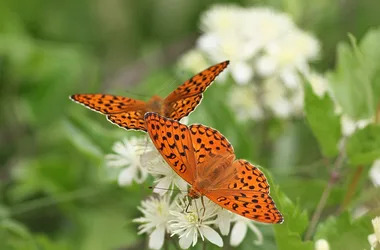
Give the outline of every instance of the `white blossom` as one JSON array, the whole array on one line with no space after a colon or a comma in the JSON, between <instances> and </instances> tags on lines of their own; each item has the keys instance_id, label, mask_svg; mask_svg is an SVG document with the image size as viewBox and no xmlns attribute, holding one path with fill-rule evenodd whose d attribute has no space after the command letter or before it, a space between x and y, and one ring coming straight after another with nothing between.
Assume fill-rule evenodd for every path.
<instances>
[{"instance_id":1,"label":"white blossom","mask_svg":"<svg viewBox=\"0 0 380 250\"><path fill-rule=\"evenodd\" d=\"M112 148L115 153L106 155L106 166L110 168L120 168L118 179L118 185L123 186L130 185L134 179L138 183L144 182L148 175L147 171L141 164L140 159L141 155L145 152L150 150L148 142L145 137L133 137L121 140L115 143Z\"/></svg>"},{"instance_id":2,"label":"white blossom","mask_svg":"<svg viewBox=\"0 0 380 250\"><path fill-rule=\"evenodd\" d=\"M195 65L204 63L203 58L209 59L210 64L229 59L231 62L227 70L238 85L255 85L258 94L265 92L266 98L251 102L256 106L249 105L253 110L247 115L238 115L240 120L262 119L263 110L270 109L275 116L286 118L303 114L303 90L299 73L308 74L310 70L308 63L318 57L320 48L318 40L312 35L298 28L288 14L279 12L268 8L259 8L255 7L247 8L231 5L224 5L218 4L205 11L201 17L201 29L203 33L198 39L196 45L196 56L184 55L189 61L193 59L194 63L186 63ZM238 100L230 106L248 107L247 102ZM314 84L318 85L317 75L311 75ZM322 86L318 86L317 94L323 93ZM277 85L266 88L267 81ZM245 111L237 111L241 114ZM203 53L203 57L198 55ZM251 93L247 95L257 95ZM239 99L235 97L231 100Z\"/></svg>"},{"instance_id":3,"label":"white blossom","mask_svg":"<svg viewBox=\"0 0 380 250\"><path fill-rule=\"evenodd\" d=\"M217 225L222 235L226 236L229 234L230 230L231 222L233 218L234 215L229 211L225 209L220 209L217 215L217 218L215 222L215 225Z\"/></svg>"},{"instance_id":4,"label":"white blossom","mask_svg":"<svg viewBox=\"0 0 380 250\"><path fill-rule=\"evenodd\" d=\"M180 199L177 205L183 211L171 211L171 214L175 217L169 222L172 235L178 235L179 239L179 244L182 249L187 249L191 246L195 246L198 241L199 235L203 241L206 239L212 243L220 247L224 245L221 237L211 226L215 224L218 211L221 207L212 202L205 197L203 197L204 201L204 208L200 198L191 201L189 206L190 199Z\"/></svg>"},{"instance_id":5,"label":"white blossom","mask_svg":"<svg viewBox=\"0 0 380 250\"><path fill-rule=\"evenodd\" d=\"M243 86L245 87L237 86L233 86L231 90L228 93L228 105L233 109L238 120L242 121L253 120L261 120L264 116L264 112L260 103L256 96L257 95L255 86Z\"/></svg>"},{"instance_id":6,"label":"white blossom","mask_svg":"<svg viewBox=\"0 0 380 250\"><path fill-rule=\"evenodd\" d=\"M377 159L372 165L372 166L369 172L370 178L375 186L380 187L380 159Z\"/></svg>"},{"instance_id":7,"label":"white blossom","mask_svg":"<svg viewBox=\"0 0 380 250\"><path fill-rule=\"evenodd\" d=\"M309 74L305 75L313 90L313 91L317 96L321 97L325 96L323 95L328 92L328 83L327 79L323 76L315 72L310 72Z\"/></svg>"},{"instance_id":8,"label":"white blossom","mask_svg":"<svg viewBox=\"0 0 380 250\"><path fill-rule=\"evenodd\" d=\"M356 120L352 119L352 118L345 114L342 114L341 117L341 124L342 134L345 136L351 136L356 130L365 128L368 125L372 123L373 123L373 118Z\"/></svg>"},{"instance_id":9,"label":"white blossom","mask_svg":"<svg viewBox=\"0 0 380 250\"><path fill-rule=\"evenodd\" d=\"M328 241L324 239L318 239L315 243L315 248L313 249L318 250L328 250L330 249Z\"/></svg>"},{"instance_id":10,"label":"white blossom","mask_svg":"<svg viewBox=\"0 0 380 250\"><path fill-rule=\"evenodd\" d=\"M255 234L257 238L253 243L257 245L259 245L263 244L263 236L260 230L258 229L253 221L239 215L234 215L234 219L235 223L231 231L230 242L231 246L237 247L244 239L249 228L254 234Z\"/></svg>"},{"instance_id":11,"label":"white blossom","mask_svg":"<svg viewBox=\"0 0 380 250\"><path fill-rule=\"evenodd\" d=\"M372 234L368 236L368 240L371 246L371 250L377 249L375 248L380 245L380 217L375 217L377 218L372 219L372 223L374 230L374 234Z\"/></svg>"},{"instance_id":12,"label":"white blossom","mask_svg":"<svg viewBox=\"0 0 380 250\"><path fill-rule=\"evenodd\" d=\"M149 248L154 249L161 249L164 243L165 235L168 230L167 224L171 216L169 211L175 208L170 202L170 197L167 195L158 198L150 197L149 199L142 201L141 206L137 208L142 212L143 216L135 219L134 218L133 222L139 223L139 230L138 234L142 234L145 233L149 234Z\"/></svg>"},{"instance_id":13,"label":"white blossom","mask_svg":"<svg viewBox=\"0 0 380 250\"><path fill-rule=\"evenodd\" d=\"M155 177L155 182L156 184L153 190L153 192L163 195L170 190L170 194L172 194L175 186L179 188L180 191L187 191L187 183L168 165L157 150L153 148L153 150L145 152L141 157L141 163L152 176Z\"/></svg>"}]
</instances>

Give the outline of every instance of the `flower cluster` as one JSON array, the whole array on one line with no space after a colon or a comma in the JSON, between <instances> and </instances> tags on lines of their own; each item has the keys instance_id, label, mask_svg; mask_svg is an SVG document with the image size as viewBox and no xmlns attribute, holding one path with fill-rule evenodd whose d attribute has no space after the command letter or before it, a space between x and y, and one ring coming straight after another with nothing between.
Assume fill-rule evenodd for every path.
<instances>
[{"instance_id":1,"label":"flower cluster","mask_svg":"<svg viewBox=\"0 0 380 250\"><path fill-rule=\"evenodd\" d=\"M196 72L209 63L215 63L228 59L232 61L228 70L236 84L230 92L233 97L229 100L239 100L230 103L232 108L238 112L246 114L238 116L243 120L259 120L264 118L263 113L272 113L275 117L285 118L302 114L303 102L303 93L302 82L299 76L299 72L306 76L315 77L315 73L310 72L308 62L317 58L319 51L319 42L311 35L299 29L288 15L266 8L244 8L233 5L216 5L202 14L200 26L203 32L197 41L197 47L185 54L181 61L180 65L184 69Z\"/></svg>"},{"instance_id":2,"label":"flower cluster","mask_svg":"<svg viewBox=\"0 0 380 250\"><path fill-rule=\"evenodd\" d=\"M188 184L174 172L170 166L168 166L154 146L147 137L132 137L115 143L113 147L114 153L106 156L106 164L108 168L113 170L118 169L119 171L118 183L122 186L130 185L133 181L140 183L145 181L149 174L154 178L155 186L153 192L158 194L143 201L138 208L141 212L143 216L134 220L134 222L139 223L139 234L149 234L149 247L152 249L159 249L163 247L166 235L179 238L179 244L181 248L186 249L196 244L199 239L208 241L218 246L223 246L223 241L221 235L225 236L230 234L230 243L233 247L239 245L244 239L249 228L257 237L257 240L252 243L257 244L263 244L263 236L253 221L232 213L220 207L205 197L201 199L191 200L186 196ZM174 195L175 191L180 191L181 194Z\"/></svg>"}]
</instances>

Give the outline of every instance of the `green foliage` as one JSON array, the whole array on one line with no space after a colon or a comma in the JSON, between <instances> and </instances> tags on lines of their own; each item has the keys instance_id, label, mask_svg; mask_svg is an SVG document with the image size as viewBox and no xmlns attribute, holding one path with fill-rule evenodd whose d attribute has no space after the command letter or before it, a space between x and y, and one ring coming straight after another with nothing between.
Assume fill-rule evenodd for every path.
<instances>
[{"instance_id":1,"label":"green foliage","mask_svg":"<svg viewBox=\"0 0 380 250\"><path fill-rule=\"evenodd\" d=\"M371 234L373 229L370 220L371 218L364 216L359 219L353 220L349 214L346 212L341 215L337 217L331 216L324 222L320 224L315 235L315 239L326 239L330 245L330 249L369 249L369 244L367 238L368 235Z\"/></svg>"},{"instance_id":2,"label":"green foliage","mask_svg":"<svg viewBox=\"0 0 380 250\"><path fill-rule=\"evenodd\" d=\"M347 153L351 164L356 166L359 165L366 165L370 164L380 157L380 125L373 124L375 125L369 125L363 129L357 131L348 139L347 144Z\"/></svg>"},{"instance_id":3,"label":"green foliage","mask_svg":"<svg viewBox=\"0 0 380 250\"><path fill-rule=\"evenodd\" d=\"M380 50L378 43L380 36L380 29L374 29L367 33L358 46L356 40L350 35L352 48L344 43L339 43L337 50L337 69L329 74L329 78L334 96L342 108L344 113L355 119L361 119L368 118L374 115L380 99L378 94L380 89L380 63L378 59L380 55Z\"/></svg>"},{"instance_id":4,"label":"green foliage","mask_svg":"<svg viewBox=\"0 0 380 250\"><path fill-rule=\"evenodd\" d=\"M321 147L323 154L328 157L332 157L338 155L338 142L341 137L340 124L340 117L335 113L334 108L334 103L328 95L325 95L320 99L313 91L310 84L306 83L308 84L304 84L305 100L305 107L306 117L310 127L317 139Z\"/></svg>"},{"instance_id":5,"label":"green foliage","mask_svg":"<svg viewBox=\"0 0 380 250\"><path fill-rule=\"evenodd\" d=\"M312 242L304 242L301 237L308 225L308 219L307 212L294 203L284 194L278 191L277 192L276 199L278 206L280 210L283 214L285 219L283 224L274 226L275 233L277 245L279 250L304 249L313 249L313 245Z\"/></svg>"}]
</instances>

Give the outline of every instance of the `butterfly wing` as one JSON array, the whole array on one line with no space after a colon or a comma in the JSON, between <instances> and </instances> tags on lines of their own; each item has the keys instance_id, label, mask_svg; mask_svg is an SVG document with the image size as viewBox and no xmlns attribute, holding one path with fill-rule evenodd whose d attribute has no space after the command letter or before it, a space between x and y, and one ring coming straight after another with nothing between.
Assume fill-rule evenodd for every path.
<instances>
[{"instance_id":1,"label":"butterfly wing","mask_svg":"<svg viewBox=\"0 0 380 250\"><path fill-rule=\"evenodd\" d=\"M107 115L110 114L116 114L139 109L145 107L145 103L146 102L130 98L112 95L104 94L75 94L71 96L70 95L70 99L85 106L90 109Z\"/></svg>"},{"instance_id":2,"label":"butterfly wing","mask_svg":"<svg viewBox=\"0 0 380 250\"><path fill-rule=\"evenodd\" d=\"M220 180L212 183L205 194L208 198L224 208L247 218L261 222L274 224L283 222L283 217L269 194L269 185L265 176L260 170L245 160L236 160L223 174L219 176Z\"/></svg>"},{"instance_id":3,"label":"butterfly wing","mask_svg":"<svg viewBox=\"0 0 380 250\"><path fill-rule=\"evenodd\" d=\"M145 124L148 133L153 143L165 160L172 168L172 169L186 181L192 185L194 180L194 173L196 165L194 151L191 141L190 131L187 126L176 121L161 116L156 113L149 112L145 114Z\"/></svg>"},{"instance_id":4,"label":"butterfly wing","mask_svg":"<svg viewBox=\"0 0 380 250\"><path fill-rule=\"evenodd\" d=\"M165 108L165 116L173 119L178 120L190 114L197 106L200 102L202 98L203 93L220 73L229 65L229 61L225 61L218 64L212 66L204 70L191 78L185 82L181 85L165 98L164 102Z\"/></svg>"},{"instance_id":5,"label":"butterfly wing","mask_svg":"<svg viewBox=\"0 0 380 250\"><path fill-rule=\"evenodd\" d=\"M138 111L133 111L125 112L117 114L108 115L107 118L109 121L117 125L122 128L127 129L132 129L137 130L146 131L144 120L144 116L145 112L140 110Z\"/></svg>"},{"instance_id":6,"label":"butterfly wing","mask_svg":"<svg viewBox=\"0 0 380 250\"><path fill-rule=\"evenodd\" d=\"M221 156L234 155L234 150L232 146L229 142L220 132L215 129L199 124L192 124L189 128L194 149L197 162L197 167L198 167L205 163L209 163L213 161L212 158L217 155Z\"/></svg>"},{"instance_id":7,"label":"butterfly wing","mask_svg":"<svg viewBox=\"0 0 380 250\"><path fill-rule=\"evenodd\" d=\"M112 95L104 94L77 94L70 96L70 99L87 107L93 110L101 113L107 115L107 119L111 122L121 127L126 129L130 129L141 130L146 131L144 121L144 116L146 109L146 103L142 101L130 98Z\"/></svg>"}]
</instances>

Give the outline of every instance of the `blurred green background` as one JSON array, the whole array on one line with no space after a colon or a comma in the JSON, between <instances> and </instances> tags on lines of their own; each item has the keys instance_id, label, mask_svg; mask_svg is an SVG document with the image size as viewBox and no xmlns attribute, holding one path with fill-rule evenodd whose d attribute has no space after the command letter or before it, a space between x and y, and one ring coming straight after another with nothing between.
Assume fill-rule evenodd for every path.
<instances>
[{"instance_id":1,"label":"blurred green background","mask_svg":"<svg viewBox=\"0 0 380 250\"><path fill-rule=\"evenodd\" d=\"M0 249L138 249L145 246L144 237L137 235L137 225L131 223L132 219L140 216L137 208L142 198L150 194L149 183L122 188L104 178L104 155L111 152L112 143L124 137L140 133L125 131L107 122L105 118L70 101L67 96L75 93L96 92L117 94L145 100L165 87L162 97L174 88L172 82L176 86L192 75L187 73L179 74L176 68L177 59L193 46L200 31L198 25L200 14L215 3L235 3L244 6L267 6L289 13L300 27L315 34L322 43L322 56L314 65L317 70L324 71L334 67L336 46L339 41L348 40L347 34L351 33L359 40L370 27L380 25L380 1L374 0L319 1L289 0L246 1L160 0L125 1L119 0L73 0L59 1L37 0L24 1L2 0L0 4L0 218ZM225 103L225 95L223 87L215 85L206 94L201 106L192 114L191 121L200 122L219 129L234 145L239 158L246 158L270 169L275 181L288 196L306 209L314 208L328 179L328 171L322 167L323 161L316 142L304 120L279 121L273 120L246 126L238 125ZM333 191L330 206L343 197L341 188L337 187ZM246 243L241 249L252 249ZM348 185L343 181L341 187Z\"/></svg>"}]
</instances>

